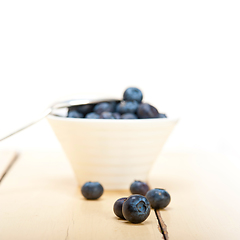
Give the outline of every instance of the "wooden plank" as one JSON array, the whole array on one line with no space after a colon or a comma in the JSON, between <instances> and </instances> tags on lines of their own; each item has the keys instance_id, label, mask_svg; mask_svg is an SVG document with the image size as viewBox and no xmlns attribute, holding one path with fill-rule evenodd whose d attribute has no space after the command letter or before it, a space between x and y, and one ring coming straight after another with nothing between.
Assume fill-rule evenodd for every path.
<instances>
[{"instance_id":1,"label":"wooden plank","mask_svg":"<svg viewBox=\"0 0 240 240\"><path fill-rule=\"evenodd\" d=\"M171 203L165 210L161 211L162 218L168 227L169 239L172 240L208 240L213 239L224 240L228 239L235 240L240 240L239 224L240 210L239 204L240 200L240 180L239 171L229 159L219 154L199 153L170 153L163 155L156 164L150 176L150 182L152 187L156 187L165 188L171 195Z\"/></svg>"},{"instance_id":2,"label":"wooden plank","mask_svg":"<svg viewBox=\"0 0 240 240\"><path fill-rule=\"evenodd\" d=\"M29 240L47 239L55 240L68 239L72 240L85 239L163 239L157 227L157 221L153 210L148 218L143 224L132 224L117 219L113 213L112 208L116 199L130 194L130 191L107 191L98 201L87 201L82 197L69 164L62 153L36 152L23 153L0 186L0 239L7 240L20 239ZM172 199L170 204L166 209L161 211L161 215L167 227L170 240L208 240L213 239L224 240L228 239L239 240L238 221L240 214L239 204L240 196L238 169L234 167L228 159L220 155L211 154L181 153L167 153L158 159L150 176L150 183L152 187L165 188L171 195Z\"/></svg>"},{"instance_id":3,"label":"wooden plank","mask_svg":"<svg viewBox=\"0 0 240 240\"><path fill-rule=\"evenodd\" d=\"M17 157L17 153L15 151L5 150L1 150L0 153L0 184L1 182L11 168L15 161Z\"/></svg>"},{"instance_id":4,"label":"wooden plank","mask_svg":"<svg viewBox=\"0 0 240 240\"><path fill-rule=\"evenodd\" d=\"M125 239L158 239L162 236L157 228L157 221L153 212L144 224L133 225L126 222L115 217L112 209L115 201L119 198L131 194L127 191L107 192L97 201L87 201L81 196L80 191L74 178L73 173L66 159L60 154L51 154L50 153L23 153L9 175L0 188L0 239L14 240L19 239L30 240L47 239L51 240L72 239Z\"/></svg>"}]
</instances>

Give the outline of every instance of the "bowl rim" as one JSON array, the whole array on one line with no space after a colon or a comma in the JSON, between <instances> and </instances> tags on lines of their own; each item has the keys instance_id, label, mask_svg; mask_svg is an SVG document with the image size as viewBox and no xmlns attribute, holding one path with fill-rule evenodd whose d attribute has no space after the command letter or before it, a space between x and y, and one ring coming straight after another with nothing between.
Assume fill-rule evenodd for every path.
<instances>
[{"instance_id":1,"label":"bowl rim","mask_svg":"<svg viewBox=\"0 0 240 240\"><path fill-rule=\"evenodd\" d=\"M85 122L104 123L108 122L115 123L115 122L119 124L120 123L124 123L129 122L133 123L138 123L149 122L147 123L153 122L151 123L158 122L177 122L179 121L179 117L174 117L160 118L156 118L138 119L97 119L79 118L70 118L62 116L58 116L50 114L47 117L47 118L59 121L70 122Z\"/></svg>"}]
</instances>

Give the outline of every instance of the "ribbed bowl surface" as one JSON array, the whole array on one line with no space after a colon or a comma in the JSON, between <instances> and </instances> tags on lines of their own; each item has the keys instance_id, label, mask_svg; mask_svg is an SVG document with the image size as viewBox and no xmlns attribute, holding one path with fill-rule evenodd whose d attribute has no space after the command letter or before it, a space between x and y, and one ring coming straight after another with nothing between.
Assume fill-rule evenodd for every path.
<instances>
[{"instance_id":1,"label":"ribbed bowl surface","mask_svg":"<svg viewBox=\"0 0 240 240\"><path fill-rule=\"evenodd\" d=\"M88 181L99 181L104 187L104 189L112 190L121 189L128 189L131 183L135 180L139 180L146 181L152 166L160 153L163 146L177 122L177 119L148 119L126 120L90 119L77 119L61 117L49 116L48 120L51 126L62 146L71 164L76 176L78 182L80 186Z\"/></svg>"}]
</instances>

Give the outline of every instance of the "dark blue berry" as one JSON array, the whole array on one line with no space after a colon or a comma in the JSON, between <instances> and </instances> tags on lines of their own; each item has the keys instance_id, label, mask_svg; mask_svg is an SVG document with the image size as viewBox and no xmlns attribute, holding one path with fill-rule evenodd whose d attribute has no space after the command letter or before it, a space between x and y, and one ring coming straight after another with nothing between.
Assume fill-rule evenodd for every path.
<instances>
[{"instance_id":1,"label":"dark blue berry","mask_svg":"<svg viewBox=\"0 0 240 240\"><path fill-rule=\"evenodd\" d=\"M100 119L115 119L115 116L114 118L113 113L109 112L102 112L100 115Z\"/></svg>"},{"instance_id":2,"label":"dark blue berry","mask_svg":"<svg viewBox=\"0 0 240 240\"><path fill-rule=\"evenodd\" d=\"M113 209L113 210L116 216L117 216L122 219L125 219L122 212L122 206L124 202L127 198L125 197L123 198L118 199L114 204Z\"/></svg>"},{"instance_id":3,"label":"dark blue berry","mask_svg":"<svg viewBox=\"0 0 240 240\"><path fill-rule=\"evenodd\" d=\"M146 103L143 103L139 105L137 112L138 117L142 119L147 118L157 118L159 117L159 113L157 109L151 105Z\"/></svg>"},{"instance_id":4,"label":"dark blue berry","mask_svg":"<svg viewBox=\"0 0 240 240\"><path fill-rule=\"evenodd\" d=\"M132 113L126 113L121 115L121 119L138 119L137 115Z\"/></svg>"},{"instance_id":5,"label":"dark blue berry","mask_svg":"<svg viewBox=\"0 0 240 240\"><path fill-rule=\"evenodd\" d=\"M94 105L90 104L85 104L87 105L81 105L73 107L73 109L74 109L83 114L83 115L87 115L85 114L92 112L93 110Z\"/></svg>"},{"instance_id":6,"label":"dark blue berry","mask_svg":"<svg viewBox=\"0 0 240 240\"><path fill-rule=\"evenodd\" d=\"M68 113L68 117L71 118L83 118L84 117L82 113L79 113L79 112L75 110L71 110L69 109Z\"/></svg>"},{"instance_id":7,"label":"dark blue berry","mask_svg":"<svg viewBox=\"0 0 240 240\"><path fill-rule=\"evenodd\" d=\"M115 112L111 114L113 115L115 119L120 119L121 117L121 116L118 112Z\"/></svg>"},{"instance_id":8,"label":"dark blue berry","mask_svg":"<svg viewBox=\"0 0 240 240\"><path fill-rule=\"evenodd\" d=\"M123 96L123 99L126 100L130 101L135 100L140 103L141 102L143 98L143 94L142 93L139 89L134 87L129 87L131 88L126 89Z\"/></svg>"},{"instance_id":9,"label":"dark blue berry","mask_svg":"<svg viewBox=\"0 0 240 240\"><path fill-rule=\"evenodd\" d=\"M148 201L144 196L140 195L131 195L123 204L122 210L124 218L127 220L132 223L140 223L146 220L150 213L150 205Z\"/></svg>"},{"instance_id":10,"label":"dark blue berry","mask_svg":"<svg viewBox=\"0 0 240 240\"><path fill-rule=\"evenodd\" d=\"M103 112L113 112L115 109L116 103L114 102L109 103L107 102L102 102L104 103L100 103L95 106L93 110L95 110L93 111L100 115Z\"/></svg>"},{"instance_id":11,"label":"dark blue berry","mask_svg":"<svg viewBox=\"0 0 240 240\"><path fill-rule=\"evenodd\" d=\"M160 189L156 188L147 192L146 197L150 203L152 208L155 209L162 209L166 207L170 203L171 199L170 194L164 189Z\"/></svg>"},{"instance_id":12,"label":"dark blue berry","mask_svg":"<svg viewBox=\"0 0 240 240\"><path fill-rule=\"evenodd\" d=\"M121 114L128 113L136 113L139 105L137 101L121 101L117 106L116 110Z\"/></svg>"},{"instance_id":13,"label":"dark blue berry","mask_svg":"<svg viewBox=\"0 0 240 240\"><path fill-rule=\"evenodd\" d=\"M159 118L167 118L166 114L160 113L159 114Z\"/></svg>"},{"instance_id":14,"label":"dark blue berry","mask_svg":"<svg viewBox=\"0 0 240 240\"><path fill-rule=\"evenodd\" d=\"M131 193L134 194L139 194L145 196L148 191L149 191L149 187L147 183L140 181L135 181L131 184L130 189Z\"/></svg>"},{"instance_id":15,"label":"dark blue berry","mask_svg":"<svg viewBox=\"0 0 240 240\"><path fill-rule=\"evenodd\" d=\"M98 199L102 195L104 190L102 186L99 182L87 182L82 186L81 190L82 194L85 198L89 200L93 200Z\"/></svg>"},{"instance_id":16,"label":"dark blue berry","mask_svg":"<svg viewBox=\"0 0 240 240\"><path fill-rule=\"evenodd\" d=\"M90 112L92 113L88 113L85 117L85 118L92 119L99 119L100 118L99 114L98 114L94 112Z\"/></svg>"}]
</instances>

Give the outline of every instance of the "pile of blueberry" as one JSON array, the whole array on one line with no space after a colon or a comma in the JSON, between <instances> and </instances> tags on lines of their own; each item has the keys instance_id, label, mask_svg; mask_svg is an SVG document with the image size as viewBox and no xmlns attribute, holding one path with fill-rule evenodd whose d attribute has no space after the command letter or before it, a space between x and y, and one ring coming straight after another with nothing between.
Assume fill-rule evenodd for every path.
<instances>
[{"instance_id":1,"label":"pile of blueberry","mask_svg":"<svg viewBox=\"0 0 240 240\"><path fill-rule=\"evenodd\" d=\"M135 119L158 118L167 118L166 114L160 113L158 111L155 107L147 103L142 103L143 96L142 92L137 88L131 87L126 89L123 95L123 100L120 102L104 102L96 104L90 104L78 106L70 107L68 110L68 118L78 118L99 119Z\"/></svg>"},{"instance_id":2,"label":"pile of blueberry","mask_svg":"<svg viewBox=\"0 0 240 240\"><path fill-rule=\"evenodd\" d=\"M135 181L131 184L130 189L132 195L128 197L124 197L119 199L114 203L113 210L116 216L122 219L127 220L132 223L140 223L146 220L150 213L151 208L156 209L162 209L168 206L170 202L171 198L168 192L164 189L157 188L149 190L149 186L145 183L141 181ZM94 200L99 198L103 193L103 188L101 184L97 182L86 182L82 187L81 191L84 197L89 200Z\"/></svg>"},{"instance_id":3,"label":"pile of blueberry","mask_svg":"<svg viewBox=\"0 0 240 240\"><path fill-rule=\"evenodd\" d=\"M150 213L150 207L154 209L162 209L168 206L171 199L169 193L164 189L154 188L156 189L149 190L149 186L145 183L141 181L136 181L131 184L130 189L132 195L127 198L126 197L118 199L114 204L113 209L115 215L122 219L127 220L132 223L140 223L146 220Z\"/></svg>"}]
</instances>

